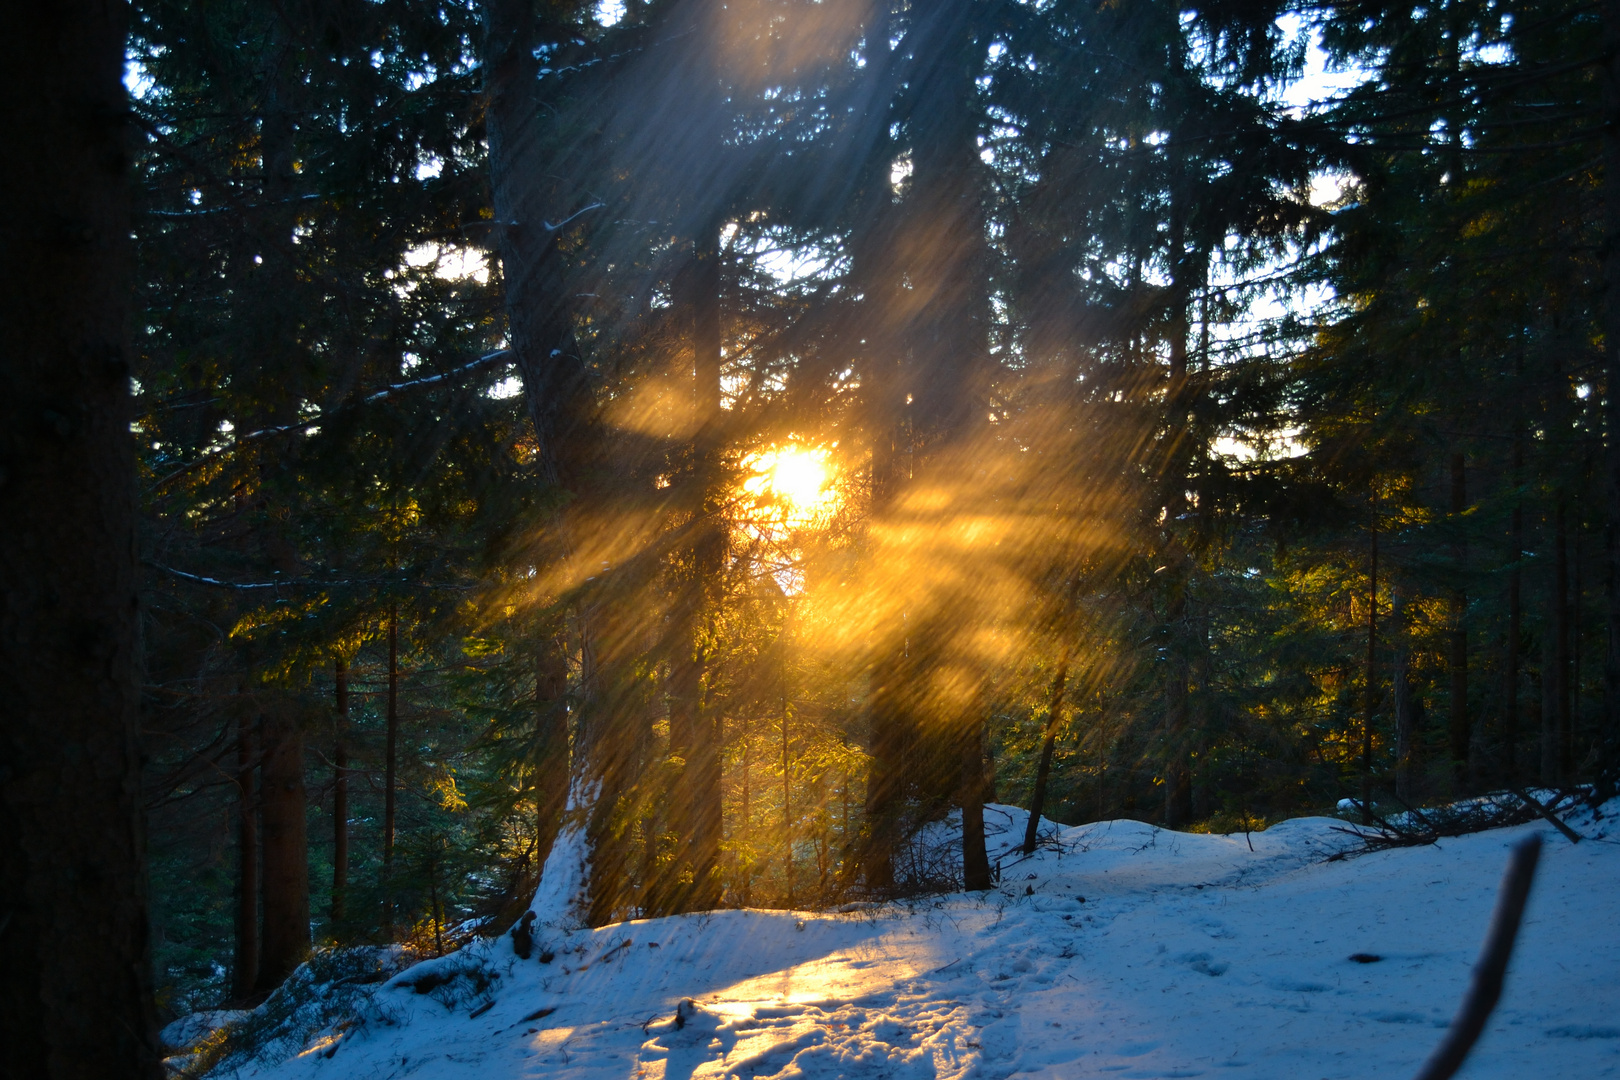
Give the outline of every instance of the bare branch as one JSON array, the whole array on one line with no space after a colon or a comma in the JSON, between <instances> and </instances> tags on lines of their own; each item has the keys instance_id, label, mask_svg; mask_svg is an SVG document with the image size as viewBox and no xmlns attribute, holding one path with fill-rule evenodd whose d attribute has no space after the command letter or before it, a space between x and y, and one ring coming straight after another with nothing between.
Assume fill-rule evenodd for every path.
<instances>
[{"instance_id":1,"label":"bare branch","mask_svg":"<svg viewBox=\"0 0 1620 1080\"><path fill-rule=\"evenodd\" d=\"M1487 936L1467 994L1445 1037L1417 1074L1416 1080L1448 1080L1456 1073L1480 1035L1488 1018L1499 1000L1509 959L1512 953L1541 850L1540 835L1532 835L1514 846L1500 889Z\"/></svg>"}]
</instances>

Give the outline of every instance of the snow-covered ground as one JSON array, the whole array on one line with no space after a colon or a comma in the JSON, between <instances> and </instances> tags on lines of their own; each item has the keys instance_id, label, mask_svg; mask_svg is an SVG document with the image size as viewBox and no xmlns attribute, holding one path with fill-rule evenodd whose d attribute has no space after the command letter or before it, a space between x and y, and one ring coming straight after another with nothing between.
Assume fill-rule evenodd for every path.
<instances>
[{"instance_id":1,"label":"snow-covered ground","mask_svg":"<svg viewBox=\"0 0 1620 1080\"><path fill-rule=\"evenodd\" d=\"M283 1063L244 1066L244 1077L696 1080L705 1077L910 1078L967 1076L1317 1078L1410 1076L1438 1041L1468 982L1511 842L1533 831L1545 831L1546 845L1502 1001L1462 1077L1598 1077L1620 1073L1620 845L1603 836L1612 819L1575 819L1590 841L1575 845L1540 824L1332 861L1327 856L1354 845L1326 819L1300 819L1246 837L1170 833L1131 821L1044 830L1050 842L1027 861L1015 852L1026 818L1014 807L991 807L988 815L1003 875L996 891L839 914L734 911L623 924L546 939L529 961L518 961L505 937L405 972L372 998L374 1019ZM416 993L422 974L475 968L486 972Z\"/></svg>"}]
</instances>

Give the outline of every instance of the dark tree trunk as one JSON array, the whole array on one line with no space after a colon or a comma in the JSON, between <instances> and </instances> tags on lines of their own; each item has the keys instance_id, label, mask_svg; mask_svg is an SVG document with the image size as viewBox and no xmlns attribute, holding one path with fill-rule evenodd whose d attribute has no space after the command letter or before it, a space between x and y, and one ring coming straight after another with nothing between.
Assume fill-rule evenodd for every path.
<instances>
[{"instance_id":1,"label":"dark tree trunk","mask_svg":"<svg viewBox=\"0 0 1620 1080\"><path fill-rule=\"evenodd\" d=\"M908 476L904 448L907 403L901 368L906 343L902 329L904 305L898 302L902 276L896 233L899 224L889 172L898 150L890 133L891 105L903 65L891 46L891 4L876 4L866 37L873 50L867 67L860 144L866 155L850 238L852 293L860 296L849 330L849 352L858 358L864 422L871 449L871 521L880 523L889 515ZM907 629L903 600L887 621L870 670L867 714L869 765L864 802L864 825L858 837L845 836L850 849L844 871L847 885L859 876L870 893L884 895L894 891L894 854L900 842L908 784L904 765L915 739L906 694Z\"/></svg>"},{"instance_id":2,"label":"dark tree trunk","mask_svg":"<svg viewBox=\"0 0 1620 1080\"><path fill-rule=\"evenodd\" d=\"M382 882L384 890L384 937L392 939L394 906L392 879L396 824L397 763L399 726L398 699L398 607L396 603L391 605L388 620L388 659L386 701L386 714Z\"/></svg>"},{"instance_id":3,"label":"dark tree trunk","mask_svg":"<svg viewBox=\"0 0 1620 1080\"><path fill-rule=\"evenodd\" d=\"M672 292L678 312L685 318L692 357L694 429L692 453L689 560L681 587L670 671L670 736L672 757L678 759L670 802L670 817L680 850L668 902L672 911L710 910L720 901L719 860L722 820L719 720L706 696L710 624L718 601L719 577L723 571L725 537L719 515L724 497L718 474L722 444L719 223L715 222L701 229L693 242L691 258L677 275Z\"/></svg>"},{"instance_id":4,"label":"dark tree trunk","mask_svg":"<svg viewBox=\"0 0 1620 1080\"><path fill-rule=\"evenodd\" d=\"M349 706L348 665L340 656L334 662L335 694L335 721L333 767L333 871L330 912L330 921L336 927L345 921L349 862L349 833L348 828L349 806L348 745Z\"/></svg>"},{"instance_id":5,"label":"dark tree trunk","mask_svg":"<svg viewBox=\"0 0 1620 1080\"><path fill-rule=\"evenodd\" d=\"M949 3L913 8L914 63L907 75L914 104L906 121L915 167L903 208L905 232L898 241L911 260L906 267L916 319L908 329L914 471L947 492L977 471L969 456L985 428L991 406L990 303L987 287L990 254L986 239L986 204L989 182L977 142L979 118L976 81L986 45L976 5ZM909 764L925 794L958 800L963 807L963 871L969 888L988 887L988 864L982 823L986 776L983 754L987 673L965 638L979 614L970 588L940 592L926 598L932 610L917 608L910 668L912 685L927 685L935 677L921 659L960 672L960 690L934 695L916 710L916 750Z\"/></svg>"},{"instance_id":6,"label":"dark tree trunk","mask_svg":"<svg viewBox=\"0 0 1620 1080\"><path fill-rule=\"evenodd\" d=\"M1038 825L1044 810L1057 730L1060 726L1068 680L1069 656L1065 655L1060 662L1049 692L1047 717L1023 845L1023 851L1027 856L1035 851L1038 838Z\"/></svg>"},{"instance_id":7,"label":"dark tree trunk","mask_svg":"<svg viewBox=\"0 0 1620 1080\"><path fill-rule=\"evenodd\" d=\"M1370 531L1370 551L1364 711L1361 756L1362 786L1361 795L1363 824L1372 824L1373 729L1379 696L1377 674L1378 553L1378 528L1375 492L1373 499L1373 516Z\"/></svg>"},{"instance_id":8,"label":"dark tree trunk","mask_svg":"<svg viewBox=\"0 0 1620 1080\"><path fill-rule=\"evenodd\" d=\"M1393 597L1391 634L1395 642L1394 666L1392 674L1396 737L1396 793L1401 799L1412 801L1416 796L1413 780L1418 771L1416 736L1421 725L1422 707L1415 694L1411 678L1411 645L1406 619L1404 592L1397 587L1392 590Z\"/></svg>"},{"instance_id":9,"label":"dark tree trunk","mask_svg":"<svg viewBox=\"0 0 1620 1080\"><path fill-rule=\"evenodd\" d=\"M128 320L131 282L128 103L122 83L128 10L123 3L13 4L0 39L0 142L8 153L0 177L0 327L5 327L0 377L0 697L6 713L0 728L0 948L0 1075L35 1080L154 1078L159 1075L151 991L137 735L140 676L135 540L135 461L130 429Z\"/></svg>"},{"instance_id":10,"label":"dark tree trunk","mask_svg":"<svg viewBox=\"0 0 1620 1080\"><path fill-rule=\"evenodd\" d=\"M1553 513L1552 564L1548 591L1542 674L1543 696L1541 735L1541 781L1549 785L1561 785L1569 781L1572 738L1568 689L1569 657L1568 565L1565 503L1560 499Z\"/></svg>"},{"instance_id":11,"label":"dark tree trunk","mask_svg":"<svg viewBox=\"0 0 1620 1080\"><path fill-rule=\"evenodd\" d=\"M305 737L296 720L284 713L272 713L264 718L260 795L262 831L263 904L261 956L257 984L262 991L277 987L310 952L310 917L304 755Z\"/></svg>"},{"instance_id":12,"label":"dark tree trunk","mask_svg":"<svg viewBox=\"0 0 1620 1080\"><path fill-rule=\"evenodd\" d=\"M964 890L983 891L993 887L985 837L984 804L987 784L983 738L983 708L974 710L964 727L961 743L962 760L961 771L963 789L959 798L962 808L962 849Z\"/></svg>"},{"instance_id":13,"label":"dark tree trunk","mask_svg":"<svg viewBox=\"0 0 1620 1080\"><path fill-rule=\"evenodd\" d=\"M259 922L259 871L258 804L255 775L258 763L254 735L254 721L245 709L237 718L238 864L235 922L235 953L233 969L233 995L239 1000L246 1000L255 993L258 983L260 951Z\"/></svg>"},{"instance_id":14,"label":"dark tree trunk","mask_svg":"<svg viewBox=\"0 0 1620 1080\"><path fill-rule=\"evenodd\" d=\"M1192 818L1192 794L1186 747L1189 723L1190 672L1186 654L1187 640L1186 592L1188 568L1178 546L1177 558L1180 566L1170 586L1172 590L1167 612L1167 620L1172 638L1165 682L1166 723L1165 728L1165 828L1176 829L1185 827Z\"/></svg>"},{"instance_id":15,"label":"dark tree trunk","mask_svg":"<svg viewBox=\"0 0 1620 1080\"><path fill-rule=\"evenodd\" d=\"M1620 0L1602 0L1604 66L1601 79L1604 121L1601 126L1604 168L1604 229L1600 248L1602 264L1601 320L1604 332L1604 382L1608 388L1620 387ZM1620 767L1620 394L1611 391L1603 395L1605 556L1606 639L1603 664L1604 718L1600 739L1602 766L1610 785Z\"/></svg>"},{"instance_id":16,"label":"dark tree trunk","mask_svg":"<svg viewBox=\"0 0 1620 1080\"><path fill-rule=\"evenodd\" d=\"M536 668L537 751L534 766L534 787L537 820L536 865L537 875L542 872L548 855L558 833L566 804L569 781L569 715L567 693L568 668L565 647L559 640L562 634L542 635Z\"/></svg>"},{"instance_id":17,"label":"dark tree trunk","mask_svg":"<svg viewBox=\"0 0 1620 1080\"><path fill-rule=\"evenodd\" d=\"M1508 583L1508 621L1504 653L1503 730L1502 764L1504 775L1510 784L1518 783L1517 745L1519 738L1519 692L1521 633L1523 526L1522 504L1516 492L1510 518L1510 541ZM1512 479L1515 489L1520 486L1523 454L1522 436L1516 430L1513 445Z\"/></svg>"},{"instance_id":18,"label":"dark tree trunk","mask_svg":"<svg viewBox=\"0 0 1620 1080\"><path fill-rule=\"evenodd\" d=\"M1567 509L1565 500L1560 497L1555 514L1554 605L1553 611L1556 660L1556 703L1558 742L1558 769L1561 783L1567 784L1573 782L1574 762L1574 742L1569 681L1570 677L1570 625Z\"/></svg>"},{"instance_id":19,"label":"dark tree trunk","mask_svg":"<svg viewBox=\"0 0 1620 1080\"><path fill-rule=\"evenodd\" d=\"M1468 639L1466 623L1467 596L1460 582L1451 591L1448 663L1450 679L1449 738L1454 788L1459 792L1469 787L1469 769L1471 742L1471 730L1468 706ZM1467 505L1465 462L1463 454L1458 452L1451 457L1451 509L1454 527L1460 531L1463 527L1461 519ZM1455 572L1460 580L1465 570L1466 546L1460 539L1454 542L1452 552Z\"/></svg>"}]
</instances>

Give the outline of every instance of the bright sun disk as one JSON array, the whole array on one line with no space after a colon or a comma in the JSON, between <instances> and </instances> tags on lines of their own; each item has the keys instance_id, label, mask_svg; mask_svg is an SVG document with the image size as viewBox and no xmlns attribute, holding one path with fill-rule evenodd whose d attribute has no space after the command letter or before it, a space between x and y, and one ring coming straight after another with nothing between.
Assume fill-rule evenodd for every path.
<instances>
[{"instance_id":1,"label":"bright sun disk","mask_svg":"<svg viewBox=\"0 0 1620 1080\"><path fill-rule=\"evenodd\" d=\"M767 494L783 501L796 515L813 514L832 499L829 449L790 445L761 452L749 463L755 475L743 485L750 494Z\"/></svg>"}]
</instances>

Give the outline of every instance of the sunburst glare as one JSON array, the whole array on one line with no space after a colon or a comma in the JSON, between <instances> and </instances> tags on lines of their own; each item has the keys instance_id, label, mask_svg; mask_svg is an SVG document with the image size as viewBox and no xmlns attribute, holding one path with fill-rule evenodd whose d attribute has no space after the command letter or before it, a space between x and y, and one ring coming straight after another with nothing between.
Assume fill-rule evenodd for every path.
<instances>
[{"instance_id":1,"label":"sunburst glare","mask_svg":"<svg viewBox=\"0 0 1620 1080\"><path fill-rule=\"evenodd\" d=\"M752 474L742 483L745 494L775 502L782 508L781 526L792 529L808 527L824 520L836 507L838 499L830 447L810 447L790 443L760 452L745 462Z\"/></svg>"}]
</instances>

